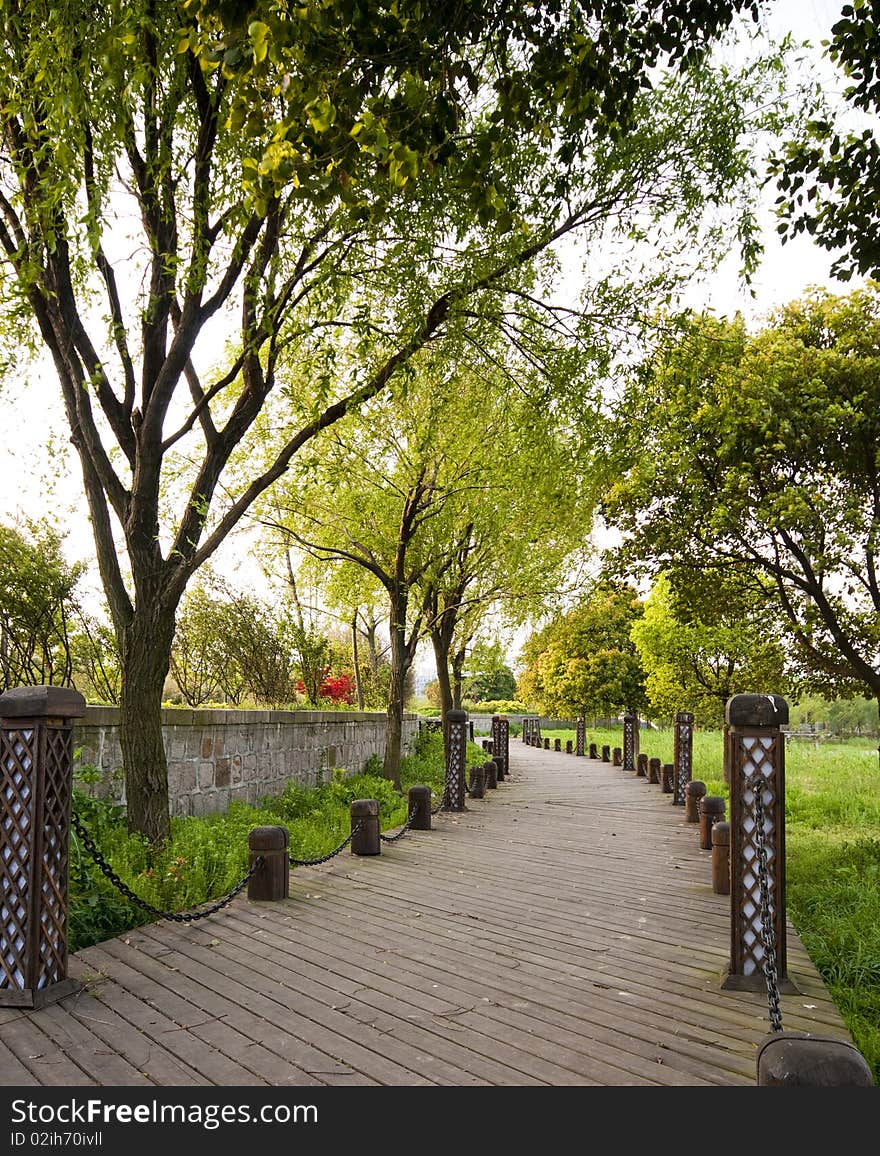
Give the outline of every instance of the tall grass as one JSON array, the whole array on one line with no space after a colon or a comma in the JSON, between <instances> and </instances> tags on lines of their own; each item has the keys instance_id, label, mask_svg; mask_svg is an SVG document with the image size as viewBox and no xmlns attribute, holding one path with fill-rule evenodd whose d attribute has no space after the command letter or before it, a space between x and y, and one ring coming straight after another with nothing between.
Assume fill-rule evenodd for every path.
<instances>
[{"instance_id":1,"label":"tall grass","mask_svg":"<svg viewBox=\"0 0 880 1156\"><path fill-rule=\"evenodd\" d=\"M880 1083L880 781L876 740L860 738L845 741L789 739L786 744L786 830L788 914L826 984L856 1043L874 1070L876 1082ZM693 746L693 778L705 780L708 793L730 799L723 775L721 732L696 731ZM641 730L640 750L667 763L672 760L672 730ZM592 730L586 740L601 745L622 746L622 731ZM543 731L551 739L574 739L574 731Z\"/></svg>"}]
</instances>

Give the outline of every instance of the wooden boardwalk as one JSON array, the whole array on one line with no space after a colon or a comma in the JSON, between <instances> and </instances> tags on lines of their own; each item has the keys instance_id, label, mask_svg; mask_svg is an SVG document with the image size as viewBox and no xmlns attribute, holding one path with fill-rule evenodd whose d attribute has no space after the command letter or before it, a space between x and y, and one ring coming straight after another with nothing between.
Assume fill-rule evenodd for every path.
<instances>
[{"instance_id":1,"label":"wooden boardwalk","mask_svg":"<svg viewBox=\"0 0 880 1156\"><path fill-rule=\"evenodd\" d=\"M258 906L239 896L227 910L194 925L155 923L80 953L70 964L86 990L34 1013L0 1009L0 1081L4 1085L753 1085L755 1046L768 1029L764 996L719 990L729 939L728 901L711 892L709 854L698 848L697 831L656 787L606 764L511 743L513 777L461 816L439 816L434 832L412 832L377 857L358 859L345 852L326 865L293 873L290 901ZM784 1026L850 1037L796 935L790 930L789 968L801 992L783 997Z\"/></svg>"}]
</instances>

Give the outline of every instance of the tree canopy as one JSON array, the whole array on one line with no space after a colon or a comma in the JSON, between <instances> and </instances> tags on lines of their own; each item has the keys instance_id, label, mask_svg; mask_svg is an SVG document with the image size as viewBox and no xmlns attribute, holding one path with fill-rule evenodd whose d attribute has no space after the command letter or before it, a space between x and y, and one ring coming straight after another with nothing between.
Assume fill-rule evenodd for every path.
<instances>
[{"instance_id":1,"label":"tree canopy","mask_svg":"<svg viewBox=\"0 0 880 1156\"><path fill-rule=\"evenodd\" d=\"M750 112L763 81L756 70L744 79L707 65L706 50L738 11L756 11L755 2L702 0L532 5L325 2L241 4L225 0L118 0L109 4L23 0L4 8L0 72L0 232L3 338L17 355L27 340L51 354L82 473L101 576L119 648L121 733L129 824L157 840L168 834L167 775L160 711L178 604L190 579L314 436L397 381L412 357L431 343L482 348L487 325L514 335L528 357L531 334L572 315L547 309L538 286L537 262L560 238L577 233L585 247L603 240L690 235L712 248L722 235L717 219L705 227L703 206L746 205L732 233L754 259L754 219L742 194L753 173L746 139L761 126ZM575 318L590 329L640 299L616 271L596 277ZM256 427L282 410L289 433L269 458L255 451ZM668 285L667 268L640 293ZM229 466L252 463L231 486Z\"/></svg>"},{"instance_id":2,"label":"tree canopy","mask_svg":"<svg viewBox=\"0 0 880 1156\"><path fill-rule=\"evenodd\" d=\"M646 678L646 691L652 717L670 719L679 711L691 711L698 723L717 726L723 721L726 701L736 693L787 693L786 655L767 611L767 600L730 582L722 583L713 575L711 592L704 592L702 597L691 587L684 596L674 593L666 575L659 575L645 603L643 617L633 625L632 635Z\"/></svg>"},{"instance_id":3,"label":"tree canopy","mask_svg":"<svg viewBox=\"0 0 880 1156\"><path fill-rule=\"evenodd\" d=\"M624 554L632 564L652 573L667 572L673 589L715 591L715 603L732 582L763 603L774 627L785 631L801 674L816 687L837 694L868 693L880 700L880 587L877 574L880 527L880 288L872 285L845 298L817 292L778 311L764 330L749 336L742 323L692 316L677 337L644 366L620 406L611 449L611 468L620 471L606 498L605 515L625 533Z\"/></svg>"},{"instance_id":4,"label":"tree canopy","mask_svg":"<svg viewBox=\"0 0 880 1156\"><path fill-rule=\"evenodd\" d=\"M877 140L876 121L880 108L880 12L876 1L858 0L842 6L839 20L832 26L826 56L841 70L848 83L844 93L844 113L854 114L865 126L847 128L827 113L810 120L799 134L776 157L774 167L781 192L776 204L782 220L779 229L784 238L807 232L820 246L837 253L831 272L846 281L855 273L880 277L880 147Z\"/></svg>"},{"instance_id":5,"label":"tree canopy","mask_svg":"<svg viewBox=\"0 0 880 1156\"><path fill-rule=\"evenodd\" d=\"M632 637L633 627L643 613L642 605L634 589L625 583L603 580L596 583L579 605L557 616L528 638L523 648L524 668L518 681L519 698L538 707L542 713L563 716L618 714L620 710L641 711L646 706L644 674Z\"/></svg>"}]
</instances>

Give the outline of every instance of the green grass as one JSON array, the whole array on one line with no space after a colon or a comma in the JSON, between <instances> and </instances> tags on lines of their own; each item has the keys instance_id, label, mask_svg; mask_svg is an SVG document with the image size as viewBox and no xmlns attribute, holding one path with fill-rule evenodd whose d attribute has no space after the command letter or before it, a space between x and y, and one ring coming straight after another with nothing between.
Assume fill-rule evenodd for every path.
<instances>
[{"instance_id":1,"label":"green grass","mask_svg":"<svg viewBox=\"0 0 880 1156\"><path fill-rule=\"evenodd\" d=\"M856 1043L874 1070L876 1082L880 1083L880 782L876 740L865 738L840 741L789 740L786 747L786 850L788 914L827 985ZM693 777L706 782L708 793L730 799L723 778L721 732L698 732L694 734ZM672 730L640 731L640 751L667 762L672 761ZM622 731L592 730L587 733L587 744L622 746ZM575 739L574 730L542 731L551 740Z\"/></svg>"},{"instance_id":2,"label":"green grass","mask_svg":"<svg viewBox=\"0 0 880 1156\"><path fill-rule=\"evenodd\" d=\"M442 736L425 732L416 740L414 753L401 760L402 794L381 776L379 760L371 760L365 773L345 778L339 771L330 782L311 790L291 783L281 795L255 806L234 802L225 815L172 819L171 841L157 850L141 837L128 834L122 810L75 790L74 807L110 865L134 892L151 905L167 911L187 910L228 892L246 873L248 832L258 825L284 825L290 832L290 855L303 859L319 857L336 847L350 831L349 806L355 798L374 798L380 802L380 825L383 830L403 824L407 815L406 790L417 782L431 787L437 795L442 789L444 770ZM152 918L129 902L101 875L73 832L71 836L69 933L72 952L118 934ZM482 761L485 757L481 749L469 743L468 761Z\"/></svg>"}]
</instances>

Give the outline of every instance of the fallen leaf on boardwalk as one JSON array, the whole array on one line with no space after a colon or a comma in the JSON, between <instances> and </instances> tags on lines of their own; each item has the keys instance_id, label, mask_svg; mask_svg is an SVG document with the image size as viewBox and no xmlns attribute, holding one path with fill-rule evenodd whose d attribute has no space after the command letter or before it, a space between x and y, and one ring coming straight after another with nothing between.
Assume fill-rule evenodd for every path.
<instances>
[{"instance_id":1,"label":"fallen leaf on boardwalk","mask_svg":"<svg viewBox=\"0 0 880 1156\"><path fill-rule=\"evenodd\" d=\"M209 946L216 946L220 943L219 939L215 938L214 938L209 941Z\"/></svg>"}]
</instances>

